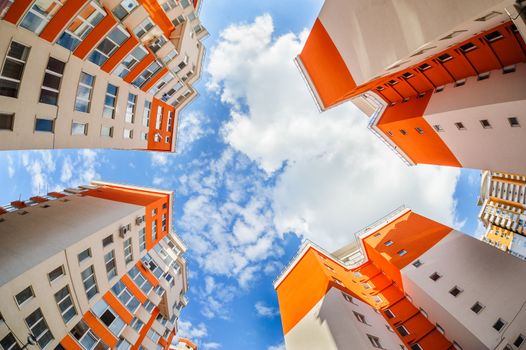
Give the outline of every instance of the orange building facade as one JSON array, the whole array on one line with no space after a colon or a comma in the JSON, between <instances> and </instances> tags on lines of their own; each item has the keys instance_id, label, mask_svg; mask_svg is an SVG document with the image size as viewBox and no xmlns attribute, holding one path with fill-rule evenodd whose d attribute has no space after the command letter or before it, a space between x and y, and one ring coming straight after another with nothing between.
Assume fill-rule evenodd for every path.
<instances>
[{"instance_id":1,"label":"orange building facade","mask_svg":"<svg viewBox=\"0 0 526 350\"><path fill-rule=\"evenodd\" d=\"M495 268L517 268L523 274L526 270L525 263L490 247L473 238L405 209L400 209L360 233L356 241L332 254L308 241L275 282L287 349L409 349L413 350L450 349L518 349L525 343L526 311L519 308L525 299L519 292L506 289L502 295L516 294L518 299L495 300L492 292L484 293L481 288L493 289L492 279L478 276L488 266ZM522 286L523 282L518 282L509 288Z\"/></svg>"},{"instance_id":2,"label":"orange building facade","mask_svg":"<svg viewBox=\"0 0 526 350\"><path fill-rule=\"evenodd\" d=\"M0 217L0 232L4 238L1 273L0 296L0 345L2 349L21 349L29 333L36 338L35 348L46 349L169 349L177 330L177 321L182 308L186 305L187 279L186 262L182 255L187 248L171 229L172 192L99 182L95 182L90 185L54 192L25 201L16 201L5 207Z\"/></svg>"},{"instance_id":3,"label":"orange building facade","mask_svg":"<svg viewBox=\"0 0 526 350\"><path fill-rule=\"evenodd\" d=\"M101 148L134 149L175 152L179 112L198 94L192 86L200 77L204 47L200 41L208 34L198 17L201 1L179 0L154 1L144 0L67 1L63 0L44 1L10 0L0 4L0 52L3 64L0 70L0 149Z\"/></svg>"},{"instance_id":4,"label":"orange building facade","mask_svg":"<svg viewBox=\"0 0 526 350\"><path fill-rule=\"evenodd\" d=\"M497 170L515 173L526 173L523 151L526 147L526 93L526 45L524 41L526 29L522 6L514 1L464 1L462 6L446 1L387 1L371 2L328 0L324 5L301 52L296 61L308 84L320 110L331 108L349 100L355 103L370 119L368 128L408 164L429 164Z\"/></svg>"}]
</instances>

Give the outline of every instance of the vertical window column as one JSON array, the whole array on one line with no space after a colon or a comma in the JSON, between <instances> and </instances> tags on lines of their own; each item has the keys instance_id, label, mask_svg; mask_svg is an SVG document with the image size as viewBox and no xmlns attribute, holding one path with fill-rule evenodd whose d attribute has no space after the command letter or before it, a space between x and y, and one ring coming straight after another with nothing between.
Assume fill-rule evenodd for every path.
<instances>
[{"instance_id":1,"label":"vertical window column","mask_svg":"<svg viewBox=\"0 0 526 350\"><path fill-rule=\"evenodd\" d=\"M29 53L30 48L14 41L12 41L4 62L0 75L0 95L17 98L20 84Z\"/></svg>"},{"instance_id":2,"label":"vertical window column","mask_svg":"<svg viewBox=\"0 0 526 350\"><path fill-rule=\"evenodd\" d=\"M52 57L50 57L45 71L45 74L40 94L39 102L42 103L54 105L57 105L58 101L60 86L65 66L66 63Z\"/></svg>"},{"instance_id":3,"label":"vertical window column","mask_svg":"<svg viewBox=\"0 0 526 350\"><path fill-rule=\"evenodd\" d=\"M90 113L90 105L92 94L93 86L94 88L95 77L91 75L81 71L79 83L77 91L75 104L74 109L79 112Z\"/></svg>"}]
</instances>

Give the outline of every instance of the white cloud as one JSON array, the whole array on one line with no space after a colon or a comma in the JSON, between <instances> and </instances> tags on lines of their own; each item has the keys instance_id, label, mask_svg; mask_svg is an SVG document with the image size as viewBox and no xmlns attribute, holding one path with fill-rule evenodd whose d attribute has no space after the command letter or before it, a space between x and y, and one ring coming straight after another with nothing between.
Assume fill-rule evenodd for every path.
<instances>
[{"instance_id":1,"label":"white cloud","mask_svg":"<svg viewBox=\"0 0 526 350\"><path fill-rule=\"evenodd\" d=\"M270 350L286 350L284 343L283 343L273 346L271 346L267 349Z\"/></svg>"},{"instance_id":2,"label":"white cloud","mask_svg":"<svg viewBox=\"0 0 526 350\"><path fill-rule=\"evenodd\" d=\"M207 342L209 343L204 343L202 346L205 350L210 349L217 349L221 348L221 344L214 342Z\"/></svg>"},{"instance_id":3,"label":"white cloud","mask_svg":"<svg viewBox=\"0 0 526 350\"><path fill-rule=\"evenodd\" d=\"M176 143L177 153L181 154L185 152L190 148L192 144L204 136L211 133L212 129L208 127L209 119L203 113L195 111L191 111L180 116L181 120L179 125L178 138Z\"/></svg>"},{"instance_id":4,"label":"white cloud","mask_svg":"<svg viewBox=\"0 0 526 350\"><path fill-rule=\"evenodd\" d=\"M167 165L169 160L168 161L168 156L166 153L160 152L151 152L151 162L153 166L159 166L163 167Z\"/></svg>"},{"instance_id":5,"label":"white cloud","mask_svg":"<svg viewBox=\"0 0 526 350\"><path fill-rule=\"evenodd\" d=\"M199 323L196 327L189 321L178 320L178 336L183 338L192 339L199 339L208 336L208 329L204 323Z\"/></svg>"},{"instance_id":6,"label":"white cloud","mask_svg":"<svg viewBox=\"0 0 526 350\"><path fill-rule=\"evenodd\" d=\"M271 318L275 316L279 315L279 311L275 308L267 306L263 303L263 302L259 301L255 304L255 307L256 311L259 316Z\"/></svg>"},{"instance_id":7,"label":"white cloud","mask_svg":"<svg viewBox=\"0 0 526 350\"><path fill-rule=\"evenodd\" d=\"M14 161L13 157L9 154L7 156L8 167L7 170L8 170L8 174L9 178L13 178L15 174L15 168Z\"/></svg>"},{"instance_id":8,"label":"white cloud","mask_svg":"<svg viewBox=\"0 0 526 350\"><path fill-rule=\"evenodd\" d=\"M330 250L349 242L354 231L372 222L402 204L412 207L415 211L450 225L455 224L455 204L453 196L459 173L458 169L420 165L416 167L407 167L366 129L367 118L349 102L320 115L292 59L301 51L305 34L297 35L290 33L273 38L272 17L265 15L255 19L254 23L231 26L222 33L220 43L211 50L208 71L211 77L207 87L220 94L222 101L230 105L232 120L223 127L223 135L229 145L245 154L268 174L278 174L276 185L270 196L275 216L274 223L279 233L293 231L317 242ZM234 225L234 232L239 240L251 240L244 223ZM259 251L254 247L252 252L257 256Z\"/></svg>"}]
</instances>

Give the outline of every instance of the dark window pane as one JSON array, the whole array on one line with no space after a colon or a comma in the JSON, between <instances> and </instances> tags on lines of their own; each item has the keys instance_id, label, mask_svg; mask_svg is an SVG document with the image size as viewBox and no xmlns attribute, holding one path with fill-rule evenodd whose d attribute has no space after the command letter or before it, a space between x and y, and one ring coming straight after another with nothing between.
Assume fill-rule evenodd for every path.
<instances>
[{"instance_id":1,"label":"dark window pane","mask_svg":"<svg viewBox=\"0 0 526 350\"><path fill-rule=\"evenodd\" d=\"M16 98L18 93L19 83L6 80L0 78L0 95L5 96L12 97Z\"/></svg>"},{"instance_id":2,"label":"dark window pane","mask_svg":"<svg viewBox=\"0 0 526 350\"><path fill-rule=\"evenodd\" d=\"M11 60L8 58L5 62L2 71L2 76L18 80L21 80L22 74L24 68L24 64L16 61Z\"/></svg>"},{"instance_id":3,"label":"dark window pane","mask_svg":"<svg viewBox=\"0 0 526 350\"><path fill-rule=\"evenodd\" d=\"M14 116L13 114L0 114L0 130L13 130L13 126Z\"/></svg>"},{"instance_id":4,"label":"dark window pane","mask_svg":"<svg viewBox=\"0 0 526 350\"><path fill-rule=\"evenodd\" d=\"M40 97L39 102L52 105L57 105L58 99L58 95L60 95L56 92L54 92L47 90L43 89L42 88Z\"/></svg>"},{"instance_id":5,"label":"dark window pane","mask_svg":"<svg viewBox=\"0 0 526 350\"><path fill-rule=\"evenodd\" d=\"M47 73L46 73L44 77L43 86L50 87L50 88L58 90L60 86L60 84L61 78L57 76Z\"/></svg>"},{"instance_id":6,"label":"dark window pane","mask_svg":"<svg viewBox=\"0 0 526 350\"><path fill-rule=\"evenodd\" d=\"M10 46L10 49L8 55L24 61L27 59L27 55L29 51L27 47L23 45L16 42L12 42Z\"/></svg>"},{"instance_id":7,"label":"dark window pane","mask_svg":"<svg viewBox=\"0 0 526 350\"><path fill-rule=\"evenodd\" d=\"M52 57L50 57L48 62L47 69L51 70L59 74L62 74L64 70L65 64L65 63L56 59Z\"/></svg>"}]
</instances>

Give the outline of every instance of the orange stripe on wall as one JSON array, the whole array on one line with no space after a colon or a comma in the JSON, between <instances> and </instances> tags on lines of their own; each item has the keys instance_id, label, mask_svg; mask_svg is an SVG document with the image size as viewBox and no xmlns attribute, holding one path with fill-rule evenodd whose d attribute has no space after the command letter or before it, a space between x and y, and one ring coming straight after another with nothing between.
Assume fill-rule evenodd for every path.
<instances>
[{"instance_id":1,"label":"orange stripe on wall","mask_svg":"<svg viewBox=\"0 0 526 350\"><path fill-rule=\"evenodd\" d=\"M85 350L68 334L61 340L60 345L61 345L67 350Z\"/></svg>"},{"instance_id":2,"label":"orange stripe on wall","mask_svg":"<svg viewBox=\"0 0 526 350\"><path fill-rule=\"evenodd\" d=\"M141 74L143 70L147 68L155 59L155 57L151 52L142 60L124 77L124 81L128 83L131 83L135 78Z\"/></svg>"},{"instance_id":3,"label":"orange stripe on wall","mask_svg":"<svg viewBox=\"0 0 526 350\"><path fill-rule=\"evenodd\" d=\"M84 60L88 54L105 36L114 26L118 22L116 20L108 9L104 8L107 14L88 35L81 43L78 47L74 52L74 55Z\"/></svg>"},{"instance_id":4,"label":"orange stripe on wall","mask_svg":"<svg viewBox=\"0 0 526 350\"><path fill-rule=\"evenodd\" d=\"M145 268L139 260L136 264L137 267L143 275L152 285L152 286L156 287L159 283L157 279L150 270Z\"/></svg>"},{"instance_id":5,"label":"orange stripe on wall","mask_svg":"<svg viewBox=\"0 0 526 350\"><path fill-rule=\"evenodd\" d=\"M151 18L163 31L168 38L175 27L168 17L165 12L157 1L158 0L139 0L139 2L146 10L149 14Z\"/></svg>"},{"instance_id":6,"label":"orange stripe on wall","mask_svg":"<svg viewBox=\"0 0 526 350\"><path fill-rule=\"evenodd\" d=\"M123 283L130 291L141 303L142 304L144 304L148 298L147 297L137 286L131 279L127 274L120 279Z\"/></svg>"},{"instance_id":7,"label":"orange stripe on wall","mask_svg":"<svg viewBox=\"0 0 526 350\"><path fill-rule=\"evenodd\" d=\"M172 142L174 135L174 131L176 130L175 123L177 117L175 107L164 102L156 98L153 98L152 103L150 121L149 131L148 136L148 150L163 151L171 151L171 147L173 142L167 143L165 141L166 136L169 136ZM157 118L157 109L161 107L163 108L162 121L161 129L159 130L155 129L156 122ZM168 115L168 111L172 111L173 118L172 123L172 130L167 132ZM154 136L158 132L161 136L160 142L155 142Z\"/></svg>"},{"instance_id":8,"label":"orange stripe on wall","mask_svg":"<svg viewBox=\"0 0 526 350\"><path fill-rule=\"evenodd\" d=\"M101 67L101 69L108 73L112 71L128 54L139 42L135 37L136 36L131 35L119 49L113 54L110 57Z\"/></svg>"},{"instance_id":9,"label":"orange stripe on wall","mask_svg":"<svg viewBox=\"0 0 526 350\"><path fill-rule=\"evenodd\" d=\"M118 342L118 339L89 311L84 315L83 319L96 335L102 339L111 349L115 348Z\"/></svg>"},{"instance_id":10,"label":"orange stripe on wall","mask_svg":"<svg viewBox=\"0 0 526 350\"><path fill-rule=\"evenodd\" d=\"M151 327L159 312L158 308L156 306L152 311L151 317L148 321L143 327L140 332L139 337L137 341L131 348L131 350L138 350L142 343L147 333Z\"/></svg>"},{"instance_id":11,"label":"orange stripe on wall","mask_svg":"<svg viewBox=\"0 0 526 350\"><path fill-rule=\"evenodd\" d=\"M160 70L152 77L150 78L148 82L141 87L141 90L146 92L147 91L165 74L168 72L168 69L165 67Z\"/></svg>"},{"instance_id":12,"label":"orange stripe on wall","mask_svg":"<svg viewBox=\"0 0 526 350\"><path fill-rule=\"evenodd\" d=\"M68 0L46 26L40 35L41 38L53 43L56 38L63 30L69 22L75 15L81 7L88 2L85 0Z\"/></svg>"},{"instance_id":13,"label":"orange stripe on wall","mask_svg":"<svg viewBox=\"0 0 526 350\"><path fill-rule=\"evenodd\" d=\"M119 316L121 318L129 325L132 321L134 317L122 304L118 298L114 296L111 292L108 292L102 297Z\"/></svg>"},{"instance_id":14,"label":"orange stripe on wall","mask_svg":"<svg viewBox=\"0 0 526 350\"><path fill-rule=\"evenodd\" d=\"M3 20L7 21L14 24L17 24L18 22L32 3L32 0L16 0L11 6Z\"/></svg>"}]
</instances>

